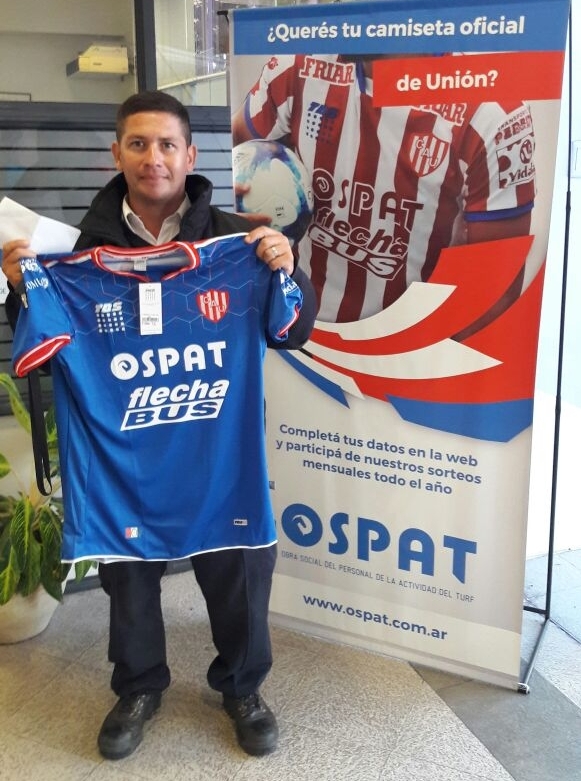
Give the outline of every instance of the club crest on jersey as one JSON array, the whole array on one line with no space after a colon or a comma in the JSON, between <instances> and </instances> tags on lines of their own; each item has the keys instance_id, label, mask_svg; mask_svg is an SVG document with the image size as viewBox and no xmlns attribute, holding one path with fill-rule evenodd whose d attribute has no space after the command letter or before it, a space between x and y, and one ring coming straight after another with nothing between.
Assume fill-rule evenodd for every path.
<instances>
[{"instance_id":1,"label":"club crest on jersey","mask_svg":"<svg viewBox=\"0 0 581 781\"><path fill-rule=\"evenodd\" d=\"M411 136L409 143L408 156L413 168L417 175L424 176L429 174L436 170L447 156L450 144L431 133L416 133Z\"/></svg>"},{"instance_id":2,"label":"club crest on jersey","mask_svg":"<svg viewBox=\"0 0 581 781\"><path fill-rule=\"evenodd\" d=\"M221 291L213 289L208 291L197 294L197 303L199 310L203 316L213 322L217 322L222 319L228 310L229 300L229 293L226 291Z\"/></svg>"}]
</instances>

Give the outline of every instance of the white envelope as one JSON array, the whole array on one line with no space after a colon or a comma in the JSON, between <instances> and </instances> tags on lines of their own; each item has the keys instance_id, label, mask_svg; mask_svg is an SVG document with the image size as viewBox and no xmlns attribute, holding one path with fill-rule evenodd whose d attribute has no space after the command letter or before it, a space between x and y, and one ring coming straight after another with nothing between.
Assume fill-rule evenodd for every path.
<instances>
[{"instance_id":1,"label":"white envelope","mask_svg":"<svg viewBox=\"0 0 581 781\"><path fill-rule=\"evenodd\" d=\"M42 216L5 196L0 202L0 246L9 241L20 239L29 239L33 252L45 254L70 252L73 248L80 233L78 229L65 224L53 219Z\"/></svg>"}]
</instances>

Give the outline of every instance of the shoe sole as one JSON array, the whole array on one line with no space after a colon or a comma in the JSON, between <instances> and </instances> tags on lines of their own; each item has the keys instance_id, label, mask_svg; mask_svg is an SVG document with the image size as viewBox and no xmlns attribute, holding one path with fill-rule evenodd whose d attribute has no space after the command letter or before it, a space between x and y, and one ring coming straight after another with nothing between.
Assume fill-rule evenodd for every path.
<instances>
[{"instance_id":1,"label":"shoe sole","mask_svg":"<svg viewBox=\"0 0 581 781\"><path fill-rule=\"evenodd\" d=\"M141 737L136 745L125 751L121 752L112 752L105 750L99 745L99 752L102 757L107 760L112 761L123 759L129 756L137 750L142 741Z\"/></svg>"},{"instance_id":2,"label":"shoe sole","mask_svg":"<svg viewBox=\"0 0 581 781\"><path fill-rule=\"evenodd\" d=\"M257 757L264 756L274 753L277 747L277 744L273 745L265 745L264 747L256 746L250 746L246 745L238 738L238 742L240 746L248 755Z\"/></svg>"}]
</instances>

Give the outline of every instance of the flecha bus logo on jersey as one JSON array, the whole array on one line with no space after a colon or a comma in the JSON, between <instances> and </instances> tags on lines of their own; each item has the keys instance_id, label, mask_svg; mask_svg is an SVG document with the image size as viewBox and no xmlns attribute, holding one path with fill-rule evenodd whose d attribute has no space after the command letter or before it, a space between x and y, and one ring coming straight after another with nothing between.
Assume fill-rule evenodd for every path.
<instances>
[{"instance_id":1,"label":"flecha bus logo on jersey","mask_svg":"<svg viewBox=\"0 0 581 781\"><path fill-rule=\"evenodd\" d=\"M228 311L229 299L229 293L226 291L221 291L213 289L208 291L198 293L196 300L200 313L206 318L213 322L217 322L223 318Z\"/></svg>"}]
</instances>

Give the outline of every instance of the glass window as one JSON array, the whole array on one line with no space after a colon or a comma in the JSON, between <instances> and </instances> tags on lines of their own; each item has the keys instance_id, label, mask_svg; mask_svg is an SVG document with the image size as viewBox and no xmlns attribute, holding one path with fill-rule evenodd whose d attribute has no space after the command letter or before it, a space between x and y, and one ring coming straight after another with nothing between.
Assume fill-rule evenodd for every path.
<instances>
[{"instance_id":1,"label":"glass window","mask_svg":"<svg viewBox=\"0 0 581 781\"><path fill-rule=\"evenodd\" d=\"M158 87L172 94L187 105L227 105L227 69L228 29L227 10L239 4L226 3L221 0L166 0L155 5L156 55Z\"/></svg>"},{"instance_id":2,"label":"glass window","mask_svg":"<svg viewBox=\"0 0 581 781\"><path fill-rule=\"evenodd\" d=\"M164 0L155 4L156 55L158 88L170 93L187 105L221 106L229 104L228 89L228 12L234 8L249 7L310 4L312 0L232 0Z\"/></svg>"},{"instance_id":3,"label":"glass window","mask_svg":"<svg viewBox=\"0 0 581 781\"><path fill-rule=\"evenodd\" d=\"M71 103L118 103L136 90L133 62L135 54L133 0L101 0L97 3L92 0L46 0L40 5L37 0L20 0L10 3L4 1L0 18L0 71L2 78L0 89L0 101L52 102Z\"/></svg>"}]
</instances>

